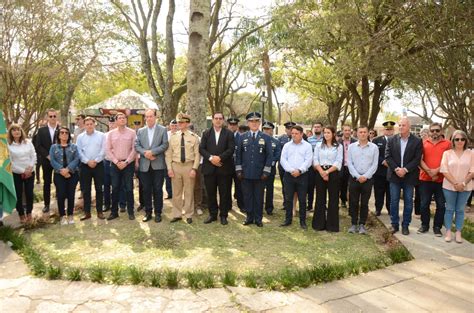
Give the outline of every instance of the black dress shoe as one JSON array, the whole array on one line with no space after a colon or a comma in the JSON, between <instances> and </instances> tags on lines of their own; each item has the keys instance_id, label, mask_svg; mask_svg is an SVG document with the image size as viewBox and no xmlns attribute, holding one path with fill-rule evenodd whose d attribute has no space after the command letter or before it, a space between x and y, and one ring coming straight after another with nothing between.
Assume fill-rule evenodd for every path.
<instances>
[{"instance_id":1,"label":"black dress shoe","mask_svg":"<svg viewBox=\"0 0 474 313\"><path fill-rule=\"evenodd\" d=\"M192 224L193 221L192 218L187 218L186 221L188 224Z\"/></svg>"},{"instance_id":2,"label":"black dress shoe","mask_svg":"<svg viewBox=\"0 0 474 313\"><path fill-rule=\"evenodd\" d=\"M162 220L161 215L156 215L154 219L155 223L160 223Z\"/></svg>"},{"instance_id":3,"label":"black dress shoe","mask_svg":"<svg viewBox=\"0 0 474 313\"><path fill-rule=\"evenodd\" d=\"M135 220L135 216L132 212L132 214L129 214L128 218L130 219L128 220Z\"/></svg>"},{"instance_id":4,"label":"black dress shoe","mask_svg":"<svg viewBox=\"0 0 474 313\"><path fill-rule=\"evenodd\" d=\"M115 219L119 217L117 214L110 214L107 218L108 221Z\"/></svg>"},{"instance_id":5,"label":"black dress shoe","mask_svg":"<svg viewBox=\"0 0 474 313\"><path fill-rule=\"evenodd\" d=\"M210 216L202 223L206 224L213 223L211 222L217 221L217 217L214 217Z\"/></svg>"},{"instance_id":6,"label":"black dress shoe","mask_svg":"<svg viewBox=\"0 0 474 313\"><path fill-rule=\"evenodd\" d=\"M137 209L137 212L142 210L144 207L143 205L139 205Z\"/></svg>"},{"instance_id":7,"label":"black dress shoe","mask_svg":"<svg viewBox=\"0 0 474 313\"><path fill-rule=\"evenodd\" d=\"M221 216L220 221L222 225L227 225L228 224L227 217L222 217Z\"/></svg>"},{"instance_id":8,"label":"black dress shoe","mask_svg":"<svg viewBox=\"0 0 474 313\"><path fill-rule=\"evenodd\" d=\"M253 221L247 220L246 219L243 223L244 226L247 226L253 224Z\"/></svg>"},{"instance_id":9,"label":"black dress shoe","mask_svg":"<svg viewBox=\"0 0 474 313\"><path fill-rule=\"evenodd\" d=\"M122 213L126 212L126 207L120 207L120 212Z\"/></svg>"},{"instance_id":10,"label":"black dress shoe","mask_svg":"<svg viewBox=\"0 0 474 313\"><path fill-rule=\"evenodd\" d=\"M263 227L263 223L261 222L257 222L255 223L257 227Z\"/></svg>"},{"instance_id":11,"label":"black dress shoe","mask_svg":"<svg viewBox=\"0 0 474 313\"><path fill-rule=\"evenodd\" d=\"M180 217L176 217L172 219L171 219L170 223L174 223L183 219Z\"/></svg>"},{"instance_id":12,"label":"black dress shoe","mask_svg":"<svg viewBox=\"0 0 474 313\"><path fill-rule=\"evenodd\" d=\"M399 230L399 228L392 225L390 229L388 230L393 234L394 234L398 232Z\"/></svg>"},{"instance_id":13,"label":"black dress shoe","mask_svg":"<svg viewBox=\"0 0 474 313\"><path fill-rule=\"evenodd\" d=\"M301 223L300 226L303 230L307 230L307 225L305 223Z\"/></svg>"},{"instance_id":14,"label":"black dress shoe","mask_svg":"<svg viewBox=\"0 0 474 313\"><path fill-rule=\"evenodd\" d=\"M106 212L110 210L110 205L108 206L104 206L103 212Z\"/></svg>"},{"instance_id":15,"label":"black dress shoe","mask_svg":"<svg viewBox=\"0 0 474 313\"><path fill-rule=\"evenodd\" d=\"M152 216L150 215L145 215L142 220L142 222L147 222L151 220L152 218Z\"/></svg>"},{"instance_id":16,"label":"black dress shoe","mask_svg":"<svg viewBox=\"0 0 474 313\"><path fill-rule=\"evenodd\" d=\"M417 231L418 234L422 234L428 232L429 230L429 228L424 226L421 226Z\"/></svg>"},{"instance_id":17,"label":"black dress shoe","mask_svg":"<svg viewBox=\"0 0 474 313\"><path fill-rule=\"evenodd\" d=\"M42 210L43 213L48 213L50 210L49 206L45 206Z\"/></svg>"},{"instance_id":18,"label":"black dress shoe","mask_svg":"<svg viewBox=\"0 0 474 313\"><path fill-rule=\"evenodd\" d=\"M402 227L402 234L405 235L409 235L409 231L408 227Z\"/></svg>"},{"instance_id":19,"label":"black dress shoe","mask_svg":"<svg viewBox=\"0 0 474 313\"><path fill-rule=\"evenodd\" d=\"M280 227L286 227L291 225L293 223L286 221L284 223L280 224Z\"/></svg>"},{"instance_id":20,"label":"black dress shoe","mask_svg":"<svg viewBox=\"0 0 474 313\"><path fill-rule=\"evenodd\" d=\"M442 237L443 235L441 231L441 228L439 227L435 227L434 226L433 231L436 237Z\"/></svg>"}]
</instances>

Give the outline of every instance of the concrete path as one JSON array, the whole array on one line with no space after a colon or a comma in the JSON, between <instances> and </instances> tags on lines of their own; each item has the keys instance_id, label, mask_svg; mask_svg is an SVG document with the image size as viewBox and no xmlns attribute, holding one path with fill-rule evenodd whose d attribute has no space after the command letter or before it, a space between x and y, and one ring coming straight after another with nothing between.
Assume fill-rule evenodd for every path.
<instances>
[{"instance_id":1,"label":"concrete path","mask_svg":"<svg viewBox=\"0 0 474 313\"><path fill-rule=\"evenodd\" d=\"M0 312L181 312L345 312L474 312L474 246L467 242L460 244L443 242L443 238L436 238L432 233L420 235L415 233L420 221L414 219L410 236L396 235L411 252L415 260L358 276L308 288L295 292L281 292L265 291L241 287L209 289L196 292L185 289L173 290L132 286L121 286L103 285L85 282L51 281L31 277L23 260L4 243L0 241ZM385 224L389 224L389 217L384 215L380 218Z\"/></svg>"}]
</instances>

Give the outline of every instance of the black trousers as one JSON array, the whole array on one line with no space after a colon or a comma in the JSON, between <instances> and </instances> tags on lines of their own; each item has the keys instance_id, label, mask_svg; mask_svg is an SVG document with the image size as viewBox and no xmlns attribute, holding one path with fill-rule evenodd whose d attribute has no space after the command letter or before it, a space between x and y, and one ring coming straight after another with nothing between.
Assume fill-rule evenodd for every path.
<instances>
[{"instance_id":1,"label":"black trousers","mask_svg":"<svg viewBox=\"0 0 474 313\"><path fill-rule=\"evenodd\" d=\"M375 203L376 212L381 212L384 205L384 200L385 202L385 206L387 210L387 212L390 212L390 184L388 180L387 181L386 176L376 175L372 178L374 178L373 189L374 189Z\"/></svg>"},{"instance_id":2,"label":"black trousers","mask_svg":"<svg viewBox=\"0 0 474 313\"><path fill-rule=\"evenodd\" d=\"M433 182L427 181L421 181L419 187L421 203L420 214L421 212L421 223L425 228L429 229L430 219L430 205L432 201L433 195L435 200L436 205L436 209L433 224L433 228L442 228L444 222L445 210L445 200L442 187L442 183Z\"/></svg>"},{"instance_id":3,"label":"black trousers","mask_svg":"<svg viewBox=\"0 0 474 313\"><path fill-rule=\"evenodd\" d=\"M234 197L237 201L237 205L238 207L241 211L245 211L244 197L243 197L241 181L237 176L235 172L232 177L234 182Z\"/></svg>"},{"instance_id":4,"label":"black trousers","mask_svg":"<svg viewBox=\"0 0 474 313\"><path fill-rule=\"evenodd\" d=\"M140 195L142 199L141 202L145 209L145 214L150 217L154 211L155 216L161 216L163 207L163 186L165 178L165 169L159 169L155 170L150 166L147 172L138 172L139 178L139 183L142 187L142 190L139 189Z\"/></svg>"},{"instance_id":5,"label":"black trousers","mask_svg":"<svg viewBox=\"0 0 474 313\"><path fill-rule=\"evenodd\" d=\"M285 171L279 162L278 166L278 170L281 183L282 187L283 195L283 203L287 202L286 201L286 196L284 190L284 179ZM292 198L293 200L293 195Z\"/></svg>"},{"instance_id":6,"label":"black trousers","mask_svg":"<svg viewBox=\"0 0 474 313\"><path fill-rule=\"evenodd\" d=\"M365 225L367 219L368 213L368 204L371 194L372 187L375 180L372 178L363 183L361 183L354 178L350 176L349 189L349 207L352 225L357 225L361 224Z\"/></svg>"},{"instance_id":7,"label":"black trousers","mask_svg":"<svg viewBox=\"0 0 474 313\"><path fill-rule=\"evenodd\" d=\"M268 177L268 178L265 182L265 188L264 186L265 194L265 203L264 207L266 212L268 213L272 213L274 209L273 201L274 195L274 185L275 175L273 174Z\"/></svg>"},{"instance_id":8,"label":"black trousers","mask_svg":"<svg viewBox=\"0 0 474 313\"><path fill-rule=\"evenodd\" d=\"M104 162L99 162L94 168L90 168L87 164L81 163L80 170L80 175L81 189L83 194L84 206L84 212L90 215L91 211L91 198L92 180L94 184L96 196L96 207L97 213L102 212L103 208L103 203L104 169Z\"/></svg>"},{"instance_id":9,"label":"black trousers","mask_svg":"<svg viewBox=\"0 0 474 313\"><path fill-rule=\"evenodd\" d=\"M72 216L74 211L74 207L75 195L76 187L80 176L76 173L72 174L70 178L66 178L56 172L54 175L54 181L56 188L56 193L58 204L58 209L60 217L66 215L65 208L65 200L67 200L67 215Z\"/></svg>"},{"instance_id":10,"label":"black trousers","mask_svg":"<svg viewBox=\"0 0 474 313\"><path fill-rule=\"evenodd\" d=\"M297 177L293 177L290 172L286 172L284 176L285 186L286 201L284 205L286 213L285 222L292 223L293 207L293 196L296 191L298 199L299 205L299 212L300 224L306 224L306 198L308 186L308 172L304 173Z\"/></svg>"},{"instance_id":11,"label":"black trousers","mask_svg":"<svg viewBox=\"0 0 474 313\"><path fill-rule=\"evenodd\" d=\"M421 215L421 197L419 185L415 185L415 189L414 204L414 211L415 215Z\"/></svg>"},{"instance_id":12,"label":"black trousers","mask_svg":"<svg viewBox=\"0 0 474 313\"><path fill-rule=\"evenodd\" d=\"M232 197L231 193L232 181L232 175L205 175L204 177L205 187L207 195L208 204L210 216L217 219L218 212L220 217L227 217L228 213L231 209L232 205ZM217 191L219 194L219 199L220 203L218 205L217 196Z\"/></svg>"},{"instance_id":13,"label":"black trousers","mask_svg":"<svg viewBox=\"0 0 474 313\"><path fill-rule=\"evenodd\" d=\"M342 168L340 172L340 199L343 204L346 204L348 199L347 200L347 195L349 180L351 176L350 175L349 170L347 166L342 166Z\"/></svg>"},{"instance_id":14,"label":"black trousers","mask_svg":"<svg viewBox=\"0 0 474 313\"><path fill-rule=\"evenodd\" d=\"M329 178L328 181L324 181L322 177L316 172L316 189L317 195L315 212L313 216L312 225L313 229L318 230L326 230L334 232L339 232L339 187L340 175L338 171L336 171L329 174ZM327 206L326 203L327 195L329 195L329 201Z\"/></svg>"},{"instance_id":15,"label":"black trousers","mask_svg":"<svg viewBox=\"0 0 474 313\"><path fill-rule=\"evenodd\" d=\"M315 179L317 174L318 175L320 174L316 172L312 166L308 169L308 181L307 200L307 207L308 211L310 211L315 207L314 198L316 183Z\"/></svg>"},{"instance_id":16,"label":"black trousers","mask_svg":"<svg viewBox=\"0 0 474 313\"><path fill-rule=\"evenodd\" d=\"M43 177L43 195L45 207L50 205L51 193L51 189L52 177L53 169L51 165L49 160L45 158L43 161L42 165Z\"/></svg>"},{"instance_id":17,"label":"black trousers","mask_svg":"<svg viewBox=\"0 0 474 313\"><path fill-rule=\"evenodd\" d=\"M33 171L32 176L26 179L22 179L20 174L13 173L14 182L16 193L17 200L16 204L16 208L20 216L24 216L26 214L31 214L33 208L34 188L35 173ZM25 193L26 201L26 212L24 209L22 201L23 197L23 192Z\"/></svg>"}]
</instances>

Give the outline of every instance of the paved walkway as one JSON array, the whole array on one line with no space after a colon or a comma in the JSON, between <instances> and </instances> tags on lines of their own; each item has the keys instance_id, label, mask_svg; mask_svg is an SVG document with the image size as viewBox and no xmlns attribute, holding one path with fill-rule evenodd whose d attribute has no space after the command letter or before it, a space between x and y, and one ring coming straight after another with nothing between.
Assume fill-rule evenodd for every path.
<instances>
[{"instance_id":1,"label":"paved walkway","mask_svg":"<svg viewBox=\"0 0 474 313\"><path fill-rule=\"evenodd\" d=\"M460 244L443 242L443 238L436 238L432 233L420 235L415 233L420 221L414 219L410 236L396 235L411 252L415 260L358 276L293 292L264 291L242 287L236 287L209 289L196 292L185 289L172 290L134 286L121 286L103 285L86 282L51 281L29 277L27 267L19 256L4 243L0 241L0 312L177 312L340 312L473 312L474 300L474 246L467 242ZM380 218L385 224L389 224L389 217L384 215Z\"/></svg>"}]
</instances>

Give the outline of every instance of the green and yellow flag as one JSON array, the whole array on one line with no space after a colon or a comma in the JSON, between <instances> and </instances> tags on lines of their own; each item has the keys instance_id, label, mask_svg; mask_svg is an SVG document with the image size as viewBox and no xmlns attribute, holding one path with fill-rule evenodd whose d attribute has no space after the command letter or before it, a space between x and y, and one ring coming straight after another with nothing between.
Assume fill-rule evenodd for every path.
<instances>
[{"instance_id":1,"label":"green and yellow flag","mask_svg":"<svg viewBox=\"0 0 474 313\"><path fill-rule=\"evenodd\" d=\"M3 113L0 109L0 208L2 208L4 212L11 213L16 205L16 193L14 185L12 172L7 143L7 131L4 119Z\"/></svg>"}]
</instances>

